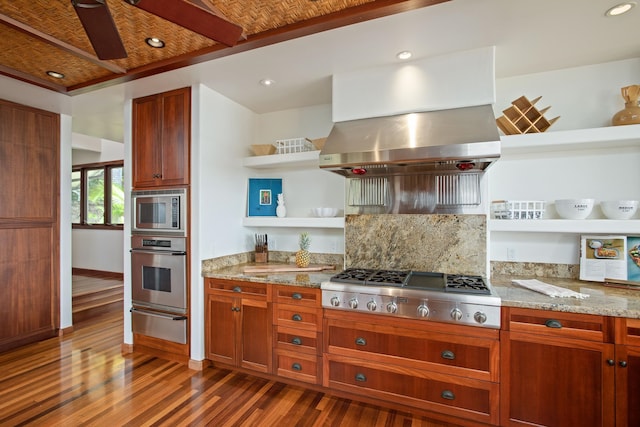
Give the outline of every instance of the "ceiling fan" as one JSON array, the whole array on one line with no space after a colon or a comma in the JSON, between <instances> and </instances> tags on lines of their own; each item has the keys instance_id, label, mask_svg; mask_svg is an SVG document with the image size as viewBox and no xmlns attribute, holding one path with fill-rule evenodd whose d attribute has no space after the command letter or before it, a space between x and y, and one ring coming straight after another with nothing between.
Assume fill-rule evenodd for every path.
<instances>
[{"instance_id":1,"label":"ceiling fan","mask_svg":"<svg viewBox=\"0 0 640 427\"><path fill-rule=\"evenodd\" d=\"M243 28L222 18L215 13L215 8L209 0L194 0L190 2L179 0L123 0L126 2L148 12L230 47L236 45L242 34ZM70 0L99 59L104 60L126 58L127 54L117 28L105 0Z\"/></svg>"}]
</instances>

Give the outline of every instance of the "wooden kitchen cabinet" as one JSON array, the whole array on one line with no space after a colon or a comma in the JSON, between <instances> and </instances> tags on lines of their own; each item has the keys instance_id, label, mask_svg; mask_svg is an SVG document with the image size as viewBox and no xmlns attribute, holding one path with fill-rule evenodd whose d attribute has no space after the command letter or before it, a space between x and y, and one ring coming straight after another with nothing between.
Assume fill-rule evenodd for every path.
<instances>
[{"instance_id":1,"label":"wooden kitchen cabinet","mask_svg":"<svg viewBox=\"0 0 640 427\"><path fill-rule=\"evenodd\" d=\"M613 333L613 319L603 316L589 315L516 308L503 308L503 330L501 334L501 426L531 425L552 426L615 426L615 381Z\"/></svg>"},{"instance_id":2,"label":"wooden kitchen cabinet","mask_svg":"<svg viewBox=\"0 0 640 427\"><path fill-rule=\"evenodd\" d=\"M332 310L325 310L324 326L323 386L363 396L376 398L389 402L410 406L452 419L458 418L480 423L497 425L499 421L499 331L495 329L472 327L417 320Z\"/></svg>"},{"instance_id":3,"label":"wooden kitchen cabinet","mask_svg":"<svg viewBox=\"0 0 640 427\"><path fill-rule=\"evenodd\" d=\"M321 303L321 291L317 289L294 286L272 285L273 314L274 360L275 373L280 376L314 384L322 384L322 355L321 351L322 335L322 323L323 313Z\"/></svg>"},{"instance_id":4,"label":"wooden kitchen cabinet","mask_svg":"<svg viewBox=\"0 0 640 427\"><path fill-rule=\"evenodd\" d=\"M191 93L190 88L183 88L133 100L132 113L132 179L134 188L164 187L188 185L190 181L190 134L191 116L190 112L191 100Z\"/></svg>"},{"instance_id":5,"label":"wooden kitchen cabinet","mask_svg":"<svg viewBox=\"0 0 640 427\"><path fill-rule=\"evenodd\" d=\"M263 283L257 283L206 278L205 337L205 344L206 356L210 361L221 363L235 367L241 367L265 373L272 373L272 335L270 302L268 300L268 285Z\"/></svg>"},{"instance_id":6,"label":"wooden kitchen cabinet","mask_svg":"<svg viewBox=\"0 0 640 427\"><path fill-rule=\"evenodd\" d=\"M616 405L616 427L625 427L640 426L640 319L634 319L616 318L616 338L615 357Z\"/></svg>"},{"instance_id":7,"label":"wooden kitchen cabinet","mask_svg":"<svg viewBox=\"0 0 640 427\"><path fill-rule=\"evenodd\" d=\"M0 316L0 352L26 344L57 336L60 325L60 116L54 113L0 100L0 178L2 182L0 193L0 299L3 303ZM63 201L68 204L71 199Z\"/></svg>"}]
</instances>

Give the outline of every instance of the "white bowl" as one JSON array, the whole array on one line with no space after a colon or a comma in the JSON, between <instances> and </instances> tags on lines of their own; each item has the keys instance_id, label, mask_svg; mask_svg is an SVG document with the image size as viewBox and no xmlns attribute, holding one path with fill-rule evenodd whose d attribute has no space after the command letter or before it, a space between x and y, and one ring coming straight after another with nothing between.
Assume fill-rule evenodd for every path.
<instances>
[{"instance_id":1,"label":"white bowl","mask_svg":"<svg viewBox=\"0 0 640 427\"><path fill-rule=\"evenodd\" d=\"M555 201L555 206L559 216L565 219L584 219L588 217L592 210L594 205L594 199L562 199Z\"/></svg>"},{"instance_id":2,"label":"white bowl","mask_svg":"<svg viewBox=\"0 0 640 427\"><path fill-rule=\"evenodd\" d=\"M637 211L639 202L636 200L619 200L615 201L600 201L601 208L604 214L607 218L612 219L623 220L631 218L635 213Z\"/></svg>"},{"instance_id":3,"label":"white bowl","mask_svg":"<svg viewBox=\"0 0 640 427\"><path fill-rule=\"evenodd\" d=\"M321 207L317 208L312 208L312 212L313 216L320 217L334 217L338 214L338 209L336 208L324 207Z\"/></svg>"}]
</instances>

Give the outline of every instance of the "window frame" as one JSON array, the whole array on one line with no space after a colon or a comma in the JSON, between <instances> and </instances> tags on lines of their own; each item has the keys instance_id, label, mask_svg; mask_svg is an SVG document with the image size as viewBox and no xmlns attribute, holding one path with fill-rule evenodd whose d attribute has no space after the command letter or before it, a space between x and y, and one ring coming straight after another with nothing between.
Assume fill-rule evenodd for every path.
<instances>
[{"instance_id":1,"label":"window frame","mask_svg":"<svg viewBox=\"0 0 640 427\"><path fill-rule=\"evenodd\" d=\"M71 172L80 172L80 223L72 223L72 229L93 229L120 230L124 230L124 224L111 224L111 199L112 193L110 184L112 175L111 172L114 168L124 167L124 160L114 161L74 165ZM87 214L86 194L87 190L87 179L88 171L99 169L103 169L104 175L104 210L105 214L104 223L90 224L86 222Z\"/></svg>"}]
</instances>

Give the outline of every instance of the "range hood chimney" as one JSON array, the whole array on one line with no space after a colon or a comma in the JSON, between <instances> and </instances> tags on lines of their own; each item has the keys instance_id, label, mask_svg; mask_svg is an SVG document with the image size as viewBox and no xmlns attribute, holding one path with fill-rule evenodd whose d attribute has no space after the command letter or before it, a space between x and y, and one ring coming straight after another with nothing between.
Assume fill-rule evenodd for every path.
<instances>
[{"instance_id":1,"label":"range hood chimney","mask_svg":"<svg viewBox=\"0 0 640 427\"><path fill-rule=\"evenodd\" d=\"M483 171L500 157L500 138L491 105L476 106L363 119L335 123L319 156L319 167L337 173L349 178L364 178L381 176L459 173Z\"/></svg>"}]
</instances>

